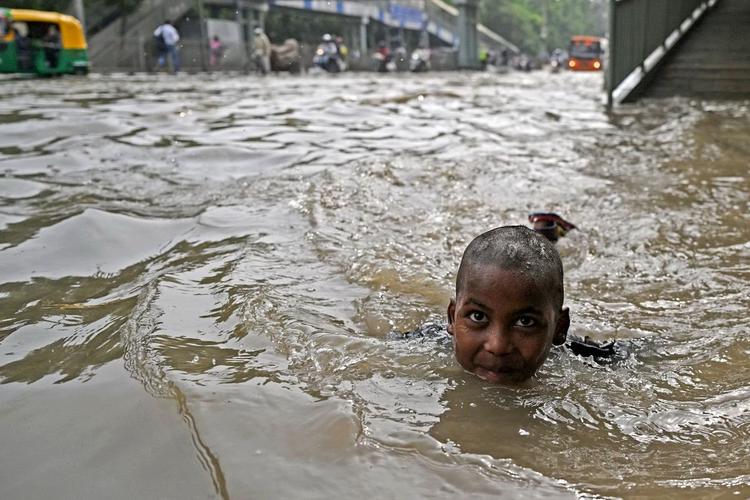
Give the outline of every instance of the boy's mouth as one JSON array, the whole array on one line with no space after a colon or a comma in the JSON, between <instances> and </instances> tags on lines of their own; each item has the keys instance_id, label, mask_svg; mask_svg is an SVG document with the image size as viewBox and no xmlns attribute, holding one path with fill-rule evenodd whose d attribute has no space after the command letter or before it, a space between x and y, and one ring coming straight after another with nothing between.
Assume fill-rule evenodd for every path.
<instances>
[{"instance_id":1,"label":"boy's mouth","mask_svg":"<svg viewBox=\"0 0 750 500\"><path fill-rule=\"evenodd\" d=\"M512 367L504 366L493 368L486 368L481 366L477 366L474 373L481 378L493 383L510 381L516 379L518 371Z\"/></svg>"}]
</instances>

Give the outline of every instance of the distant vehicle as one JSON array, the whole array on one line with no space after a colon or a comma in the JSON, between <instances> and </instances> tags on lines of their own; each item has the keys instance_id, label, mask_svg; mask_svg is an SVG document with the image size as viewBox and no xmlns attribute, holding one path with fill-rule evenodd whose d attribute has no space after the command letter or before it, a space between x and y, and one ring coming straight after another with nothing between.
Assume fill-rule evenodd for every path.
<instances>
[{"instance_id":1,"label":"distant vehicle","mask_svg":"<svg viewBox=\"0 0 750 500\"><path fill-rule=\"evenodd\" d=\"M412 52L410 59L409 66L410 71L415 72L425 72L429 71L431 67L430 60L430 49L417 49Z\"/></svg>"},{"instance_id":2,"label":"distant vehicle","mask_svg":"<svg viewBox=\"0 0 750 500\"><path fill-rule=\"evenodd\" d=\"M337 73L345 70L346 66L340 57L338 49L336 45L332 40L331 35L324 35L323 41L317 48L313 60L313 66L324 70L330 73Z\"/></svg>"},{"instance_id":3,"label":"distant vehicle","mask_svg":"<svg viewBox=\"0 0 750 500\"><path fill-rule=\"evenodd\" d=\"M511 63L512 67L517 70L522 71L528 72L538 68L537 67L535 61L530 57L523 53L514 57Z\"/></svg>"},{"instance_id":4,"label":"distant vehicle","mask_svg":"<svg viewBox=\"0 0 750 500\"><path fill-rule=\"evenodd\" d=\"M393 59L393 54L384 41L380 41L376 50L372 57L374 62L374 67L377 72L389 72L396 71L397 67L395 62Z\"/></svg>"},{"instance_id":5,"label":"distant vehicle","mask_svg":"<svg viewBox=\"0 0 750 500\"><path fill-rule=\"evenodd\" d=\"M552 73L558 73L566 64L568 57L566 53L562 50L558 48L555 48L552 53L549 60L550 65L550 69Z\"/></svg>"},{"instance_id":6,"label":"distant vehicle","mask_svg":"<svg viewBox=\"0 0 750 500\"><path fill-rule=\"evenodd\" d=\"M74 17L54 12L32 10L0 8L0 73L22 73L42 75L85 74L89 72L89 63L86 39L80 22Z\"/></svg>"},{"instance_id":7,"label":"distant vehicle","mask_svg":"<svg viewBox=\"0 0 750 500\"><path fill-rule=\"evenodd\" d=\"M392 60L396 67L396 71L406 71L410 70L410 59L406 48L401 40L397 38L391 41L391 50L390 52Z\"/></svg>"},{"instance_id":8,"label":"distant vehicle","mask_svg":"<svg viewBox=\"0 0 750 500\"><path fill-rule=\"evenodd\" d=\"M598 71L602 69L604 52L603 39L599 37L578 35L572 37L569 46L568 69L575 71Z\"/></svg>"}]
</instances>

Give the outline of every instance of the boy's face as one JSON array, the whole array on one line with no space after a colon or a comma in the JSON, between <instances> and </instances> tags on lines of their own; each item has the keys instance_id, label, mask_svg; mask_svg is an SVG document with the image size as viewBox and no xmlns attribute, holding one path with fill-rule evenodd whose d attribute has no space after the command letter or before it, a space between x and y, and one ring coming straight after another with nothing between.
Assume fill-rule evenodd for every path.
<instances>
[{"instance_id":1,"label":"boy's face","mask_svg":"<svg viewBox=\"0 0 750 500\"><path fill-rule=\"evenodd\" d=\"M449 333L453 336L456 358L463 368L490 382L497 383L517 383L529 379L543 363L547 356L552 344L561 345L565 340L569 323L568 310L558 308L551 283L538 283L521 273L488 265L477 265L470 269L460 291L448 307Z\"/></svg>"}]
</instances>

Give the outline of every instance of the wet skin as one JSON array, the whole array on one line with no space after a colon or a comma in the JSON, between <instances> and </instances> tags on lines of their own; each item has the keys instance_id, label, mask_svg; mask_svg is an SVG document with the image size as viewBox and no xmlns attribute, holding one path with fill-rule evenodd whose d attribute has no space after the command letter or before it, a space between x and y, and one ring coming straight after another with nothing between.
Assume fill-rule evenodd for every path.
<instances>
[{"instance_id":1,"label":"wet skin","mask_svg":"<svg viewBox=\"0 0 750 500\"><path fill-rule=\"evenodd\" d=\"M560 309L548 283L538 283L521 273L492 266L476 266L470 270L461 291L448 307L449 332L453 337L456 358L463 368L492 383L519 383L529 379L544 362L552 345L561 345L565 340L570 321L568 309Z\"/></svg>"}]
</instances>

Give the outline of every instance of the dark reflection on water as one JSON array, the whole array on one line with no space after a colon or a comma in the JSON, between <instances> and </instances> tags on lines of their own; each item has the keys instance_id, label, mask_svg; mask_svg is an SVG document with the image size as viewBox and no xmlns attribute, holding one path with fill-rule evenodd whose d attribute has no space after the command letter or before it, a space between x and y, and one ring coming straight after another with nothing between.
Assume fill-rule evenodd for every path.
<instances>
[{"instance_id":1,"label":"dark reflection on water","mask_svg":"<svg viewBox=\"0 0 750 500\"><path fill-rule=\"evenodd\" d=\"M504 75L357 76L259 80L242 77L186 76L177 79L141 76L2 82L0 117L0 415L5 458L0 460L0 497L72 496L130 498L136 480L141 496L199 497L341 496L359 493L383 497L644 495L701 496L750 495L750 373L747 328L750 228L748 216L750 104L669 100L624 107L607 116L600 107L598 75ZM555 352L531 388L490 387L458 370L449 350L429 341L398 341L387 335L443 316L458 259L469 238L492 226L524 222L528 211L559 210L582 228L560 243L574 334L627 341L631 354L623 363L601 368L564 352ZM71 480L85 476L108 478L94 491ZM139 466L124 474L124 462Z\"/></svg>"}]
</instances>

